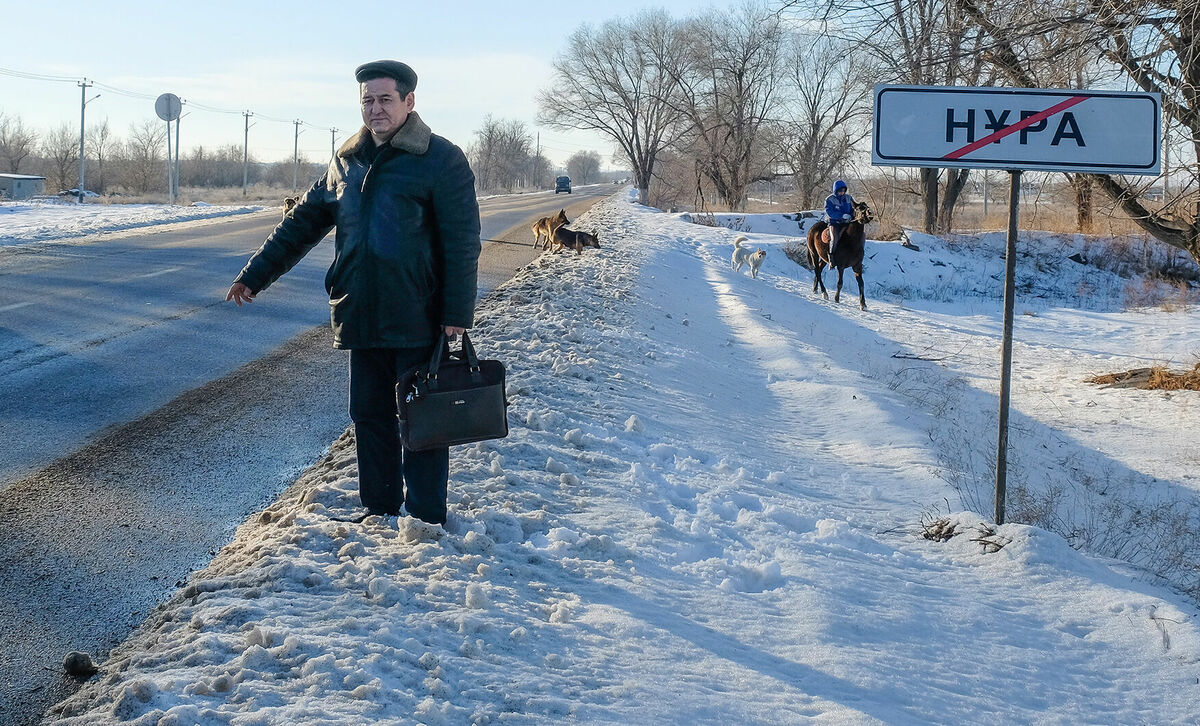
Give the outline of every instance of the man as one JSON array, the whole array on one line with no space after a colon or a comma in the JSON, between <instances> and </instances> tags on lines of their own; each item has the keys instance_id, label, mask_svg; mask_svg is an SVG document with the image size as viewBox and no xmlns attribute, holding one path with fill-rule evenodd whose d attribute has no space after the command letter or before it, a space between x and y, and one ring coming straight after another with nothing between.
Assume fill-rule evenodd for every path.
<instances>
[{"instance_id":1,"label":"man","mask_svg":"<svg viewBox=\"0 0 1200 726\"><path fill-rule=\"evenodd\" d=\"M445 524L449 459L448 448L418 452L402 450L398 429L396 386L405 373L428 361L440 333L453 337L472 327L480 246L480 223L472 173L461 149L432 132L413 110L417 75L407 64L383 59L356 68L364 127L338 150L324 175L311 186L255 253L229 289L226 300L248 303L300 260L336 225L335 257L326 277L335 347L349 350L350 372L349 408L355 431L361 501L368 515L399 515L402 503L408 514L434 524Z\"/></svg>"},{"instance_id":2,"label":"man","mask_svg":"<svg viewBox=\"0 0 1200 726\"><path fill-rule=\"evenodd\" d=\"M831 238L829 257L832 262L839 240L847 225L852 221L854 211L853 206L854 200L848 193L848 187L845 181L839 179L835 181L832 195L828 197L825 203L826 217L829 225Z\"/></svg>"}]
</instances>

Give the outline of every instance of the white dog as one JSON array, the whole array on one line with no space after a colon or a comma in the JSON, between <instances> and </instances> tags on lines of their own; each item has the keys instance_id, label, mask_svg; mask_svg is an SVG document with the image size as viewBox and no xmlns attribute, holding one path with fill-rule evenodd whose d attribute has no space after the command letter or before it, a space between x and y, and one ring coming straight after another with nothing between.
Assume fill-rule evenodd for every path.
<instances>
[{"instance_id":1,"label":"white dog","mask_svg":"<svg viewBox=\"0 0 1200 726\"><path fill-rule=\"evenodd\" d=\"M747 248L741 246L743 242L749 241L747 237L743 236L738 236L734 241L735 247L731 261L731 266L735 271L739 271L745 265L749 265L752 277L756 278L759 270L762 265L766 255L766 251L759 249L753 253Z\"/></svg>"}]
</instances>

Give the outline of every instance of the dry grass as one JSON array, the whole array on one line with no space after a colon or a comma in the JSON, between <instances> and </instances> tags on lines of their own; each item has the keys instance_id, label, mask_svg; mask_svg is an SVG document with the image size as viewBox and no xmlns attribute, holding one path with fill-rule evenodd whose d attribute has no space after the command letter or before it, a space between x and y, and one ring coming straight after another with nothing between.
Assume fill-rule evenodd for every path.
<instances>
[{"instance_id":1,"label":"dry grass","mask_svg":"<svg viewBox=\"0 0 1200 726\"><path fill-rule=\"evenodd\" d=\"M182 186L175 204L185 207L197 201L202 201L210 204L231 205L249 204L282 205L284 199L295 194L290 187L275 187L262 184L248 186L247 194L243 196L241 187L203 188ZM106 196L89 199L86 203L107 205L124 204L167 204L169 200L166 192L141 194L122 194L118 196Z\"/></svg>"},{"instance_id":2,"label":"dry grass","mask_svg":"<svg viewBox=\"0 0 1200 726\"><path fill-rule=\"evenodd\" d=\"M1125 310L1158 307L1164 312L1185 312L1200 301L1200 291L1186 280L1164 279L1161 275L1161 270L1151 268L1151 274L1139 278L1125 285L1123 292Z\"/></svg>"},{"instance_id":3,"label":"dry grass","mask_svg":"<svg viewBox=\"0 0 1200 726\"><path fill-rule=\"evenodd\" d=\"M924 518L920 524L922 537L927 540L939 542L945 542L949 540L960 533L957 529L957 525L951 522L949 518L945 517L937 518Z\"/></svg>"},{"instance_id":4,"label":"dry grass","mask_svg":"<svg viewBox=\"0 0 1200 726\"><path fill-rule=\"evenodd\" d=\"M1098 375L1085 379L1086 382L1113 388L1135 388L1145 390L1175 391L1182 390L1200 391L1200 361L1190 371L1174 372L1163 366L1134 369L1122 372Z\"/></svg>"}]
</instances>

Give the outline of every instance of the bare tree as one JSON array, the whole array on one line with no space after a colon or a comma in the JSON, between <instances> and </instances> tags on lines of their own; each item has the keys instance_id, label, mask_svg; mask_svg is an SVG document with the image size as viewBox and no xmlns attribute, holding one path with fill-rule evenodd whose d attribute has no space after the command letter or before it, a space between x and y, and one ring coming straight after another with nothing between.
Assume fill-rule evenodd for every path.
<instances>
[{"instance_id":1,"label":"bare tree","mask_svg":"<svg viewBox=\"0 0 1200 726\"><path fill-rule=\"evenodd\" d=\"M166 142L165 131L157 120L147 120L139 124L131 124L129 136L125 144L125 166L123 183L126 188L144 194L152 190L165 189L165 158L163 154Z\"/></svg>"},{"instance_id":2,"label":"bare tree","mask_svg":"<svg viewBox=\"0 0 1200 726\"><path fill-rule=\"evenodd\" d=\"M511 191L515 185L529 183L535 170L531 163L533 139L524 123L517 120L496 119L489 114L484 120L483 124L475 133L475 139L468 149L468 155L480 189L488 190L499 189Z\"/></svg>"},{"instance_id":3,"label":"bare tree","mask_svg":"<svg viewBox=\"0 0 1200 726\"><path fill-rule=\"evenodd\" d=\"M68 124L64 123L53 129L43 140L41 151L46 160L46 175L52 188L62 190L72 187L72 181L77 181L79 154L79 133Z\"/></svg>"},{"instance_id":4,"label":"bare tree","mask_svg":"<svg viewBox=\"0 0 1200 726\"><path fill-rule=\"evenodd\" d=\"M104 193L107 189L107 182L105 162L110 159L120 146L120 142L111 132L108 120L106 119L100 123L93 125L88 131L86 137L87 147L97 164L97 168L95 178L89 173L88 177L98 179L94 186L95 192Z\"/></svg>"},{"instance_id":5,"label":"bare tree","mask_svg":"<svg viewBox=\"0 0 1200 726\"><path fill-rule=\"evenodd\" d=\"M1091 179L1127 213L1134 222L1160 241L1185 251L1200 262L1200 195L1196 189L1200 154L1200 4L1171 0L1050 0L1040 6L1032 6L1024 16L1003 21L989 15L990 6L971 0L956 0L975 24L987 34L995 45L989 56L1010 81L1019 86L1036 87L1037 81L1032 70L1037 57L1028 50L1027 38L1056 32L1067 24L1091 29L1095 32L1080 34L1079 46L1096 48L1101 58L1113 64L1141 89L1162 94L1163 108L1169 122L1183 128L1190 139L1190 179L1175 197L1166 200L1161 209L1152 209L1142 202L1140 186L1115 175L1091 175Z\"/></svg>"},{"instance_id":6,"label":"bare tree","mask_svg":"<svg viewBox=\"0 0 1200 726\"><path fill-rule=\"evenodd\" d=\"M747 187L753 180L766 179L772 158L762 133L776 111L783 72L783 26L778 14L757 3L748 3L728 12L711 11L688 21L684 25L689 51L679 64L668 68L681 96L678 107L689 122L687 131L677 145L682 154L694 157L698 169L712 184L720 198L733 209L744 209Z\"/></svg>"},{"instance_id":7,"label":"bare tree","mask_svg":"<svg viewBox=\"0 0 1200 726\"><path fill-rule=\"evenodd\" d=\"M790 40L787 61L788 89L778 130L781 163L789 172L797 189L801 209L813 209L851 152L869 135L871 109L868 102L871 79L870 69L859 54L853 53L850 44L826 35L794 34Z\"/></svg>"},{"instance_id":8,"label":"bare tree","mask_svg":"<svg viewBox=\"0 0 1200 726\"><path fill-rule=\"evenodd\" d=\"M0 156L10 173L19 174L22 162L32 154L37 147L37 133L25 127L20 116L10 117L0 114Z\"/></svg>"},{"instance_id":9,"label":"bare tree","mask_svg":"<svg viewBox=\"0 0 1200 726\"><path fill-rule=\"evenodd\" d=\"M1086 14L1079 0L1060 1L1054 20L1030 25L1030 21L1045 13L1045 3L1038 0L1010 0L1004 3L989 3L986 7L975 0L955 0L965 17L979 27L991 41L985 60L1010 82L1020 86L1035 88L1087 88L1115 75L1111 65L1106 69L1099 63L1101 56L1094 27L1077 22ZM1093 218L1092 192L1095 178L1087 174L1065 174L1076 195L1077 223L1078 231L1090 231ZM1024 28L1017 38L1015 33L1008 43L996 43L992 30L997 30L1002 38L1005 34L1000 28ZM1037 32L1024 32L1035 27Z\"/></svg>"},{"instance_id":10,"label":"bare tree","mask_svg":"<svg viewBox=\"0 0 1200 726\"><path fill-rule=\"evenodd\" d=\"M856 0L827 0L824 15L830 32L848 40L860 49L871 54L878 63L878 81L925 85L986 85L989 79L983 53L983 35L965 16L954 0L882 0L878 2L861 3ZM952 224L954 210L969 175L968 170L925 168L920 170L922 198L924 204L923 227L928 234L948 230ZM800 4L788 3L790 9Z\"/></svg>"},{"instance_id":11,"label":"bare tree","mask_svg":"<svg viewBox=\"0 0 1200 726\"><path fill-rule=\"evenodd\" d=\"M529 159L529 175L531 185L535 188L539 188L550 179L552 172L553 166L549 160L544 155L536 154Z\"/></svg>"},{"instance_id":12,"label":"bare tree","mask_svg":"<svg viewBox=\"0 0 1200 726\"><path fill-rule=\"evenodd\" d=\"M293 179L297 179L296 183L301 189L305 189L324 174L329 162L315 162L308 160L305 154L299 153L297 169L297 160L290 158L284 159L266 165L262 172L261 181L272 187L286 189L285 196L293 194ZM241 181L240 162L241 146L236 146L239 162L236 187Z\"/></svg>"},{"instance_id":13,"label":"bare tree","mask_svg":"<svg viewBox=\"0 0 1200 726\"><path fill-rule=\"evenodd\" d=\"M658 155L675 139L682 116L676 86L666 69L679 66L685 48L678 25L664 11L645 11L627 19L611 20L596 28L584 24L569 37L566 50L553 61L554 74L550 87L538 94L539 122L554 128L592 130L611 138L628 161L642 204L648 203L650 183Z\"/></svg>"},{"instance_id":14,"label":"bare tree","mask_svg":"<svg viewBox=\"0 0 1200 726\"><path fill-rule=\"evenodd\" d=\"M567 160L567 172L577 184L589 184L596 180L600 170L601 159L599 153L592 151L578 151Z\"/></svg>"}]
</instances>

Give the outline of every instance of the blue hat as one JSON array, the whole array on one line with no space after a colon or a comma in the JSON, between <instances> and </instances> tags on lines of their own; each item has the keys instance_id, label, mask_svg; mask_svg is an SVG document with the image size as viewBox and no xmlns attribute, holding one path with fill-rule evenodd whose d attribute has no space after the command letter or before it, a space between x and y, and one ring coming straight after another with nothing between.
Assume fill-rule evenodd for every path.
<instances>
[{"instance_id":1,"label":"blue hat","mask_svg":"<svg viewBox=\"0 0 1200 726\"><path fill-rule=\"evenodd\" d=\"M848 185L845 181L838 179L840 180L836 180L833 186L833 192L836 194L839 189L848 189Z\"/></svg>"}]
</instances>

